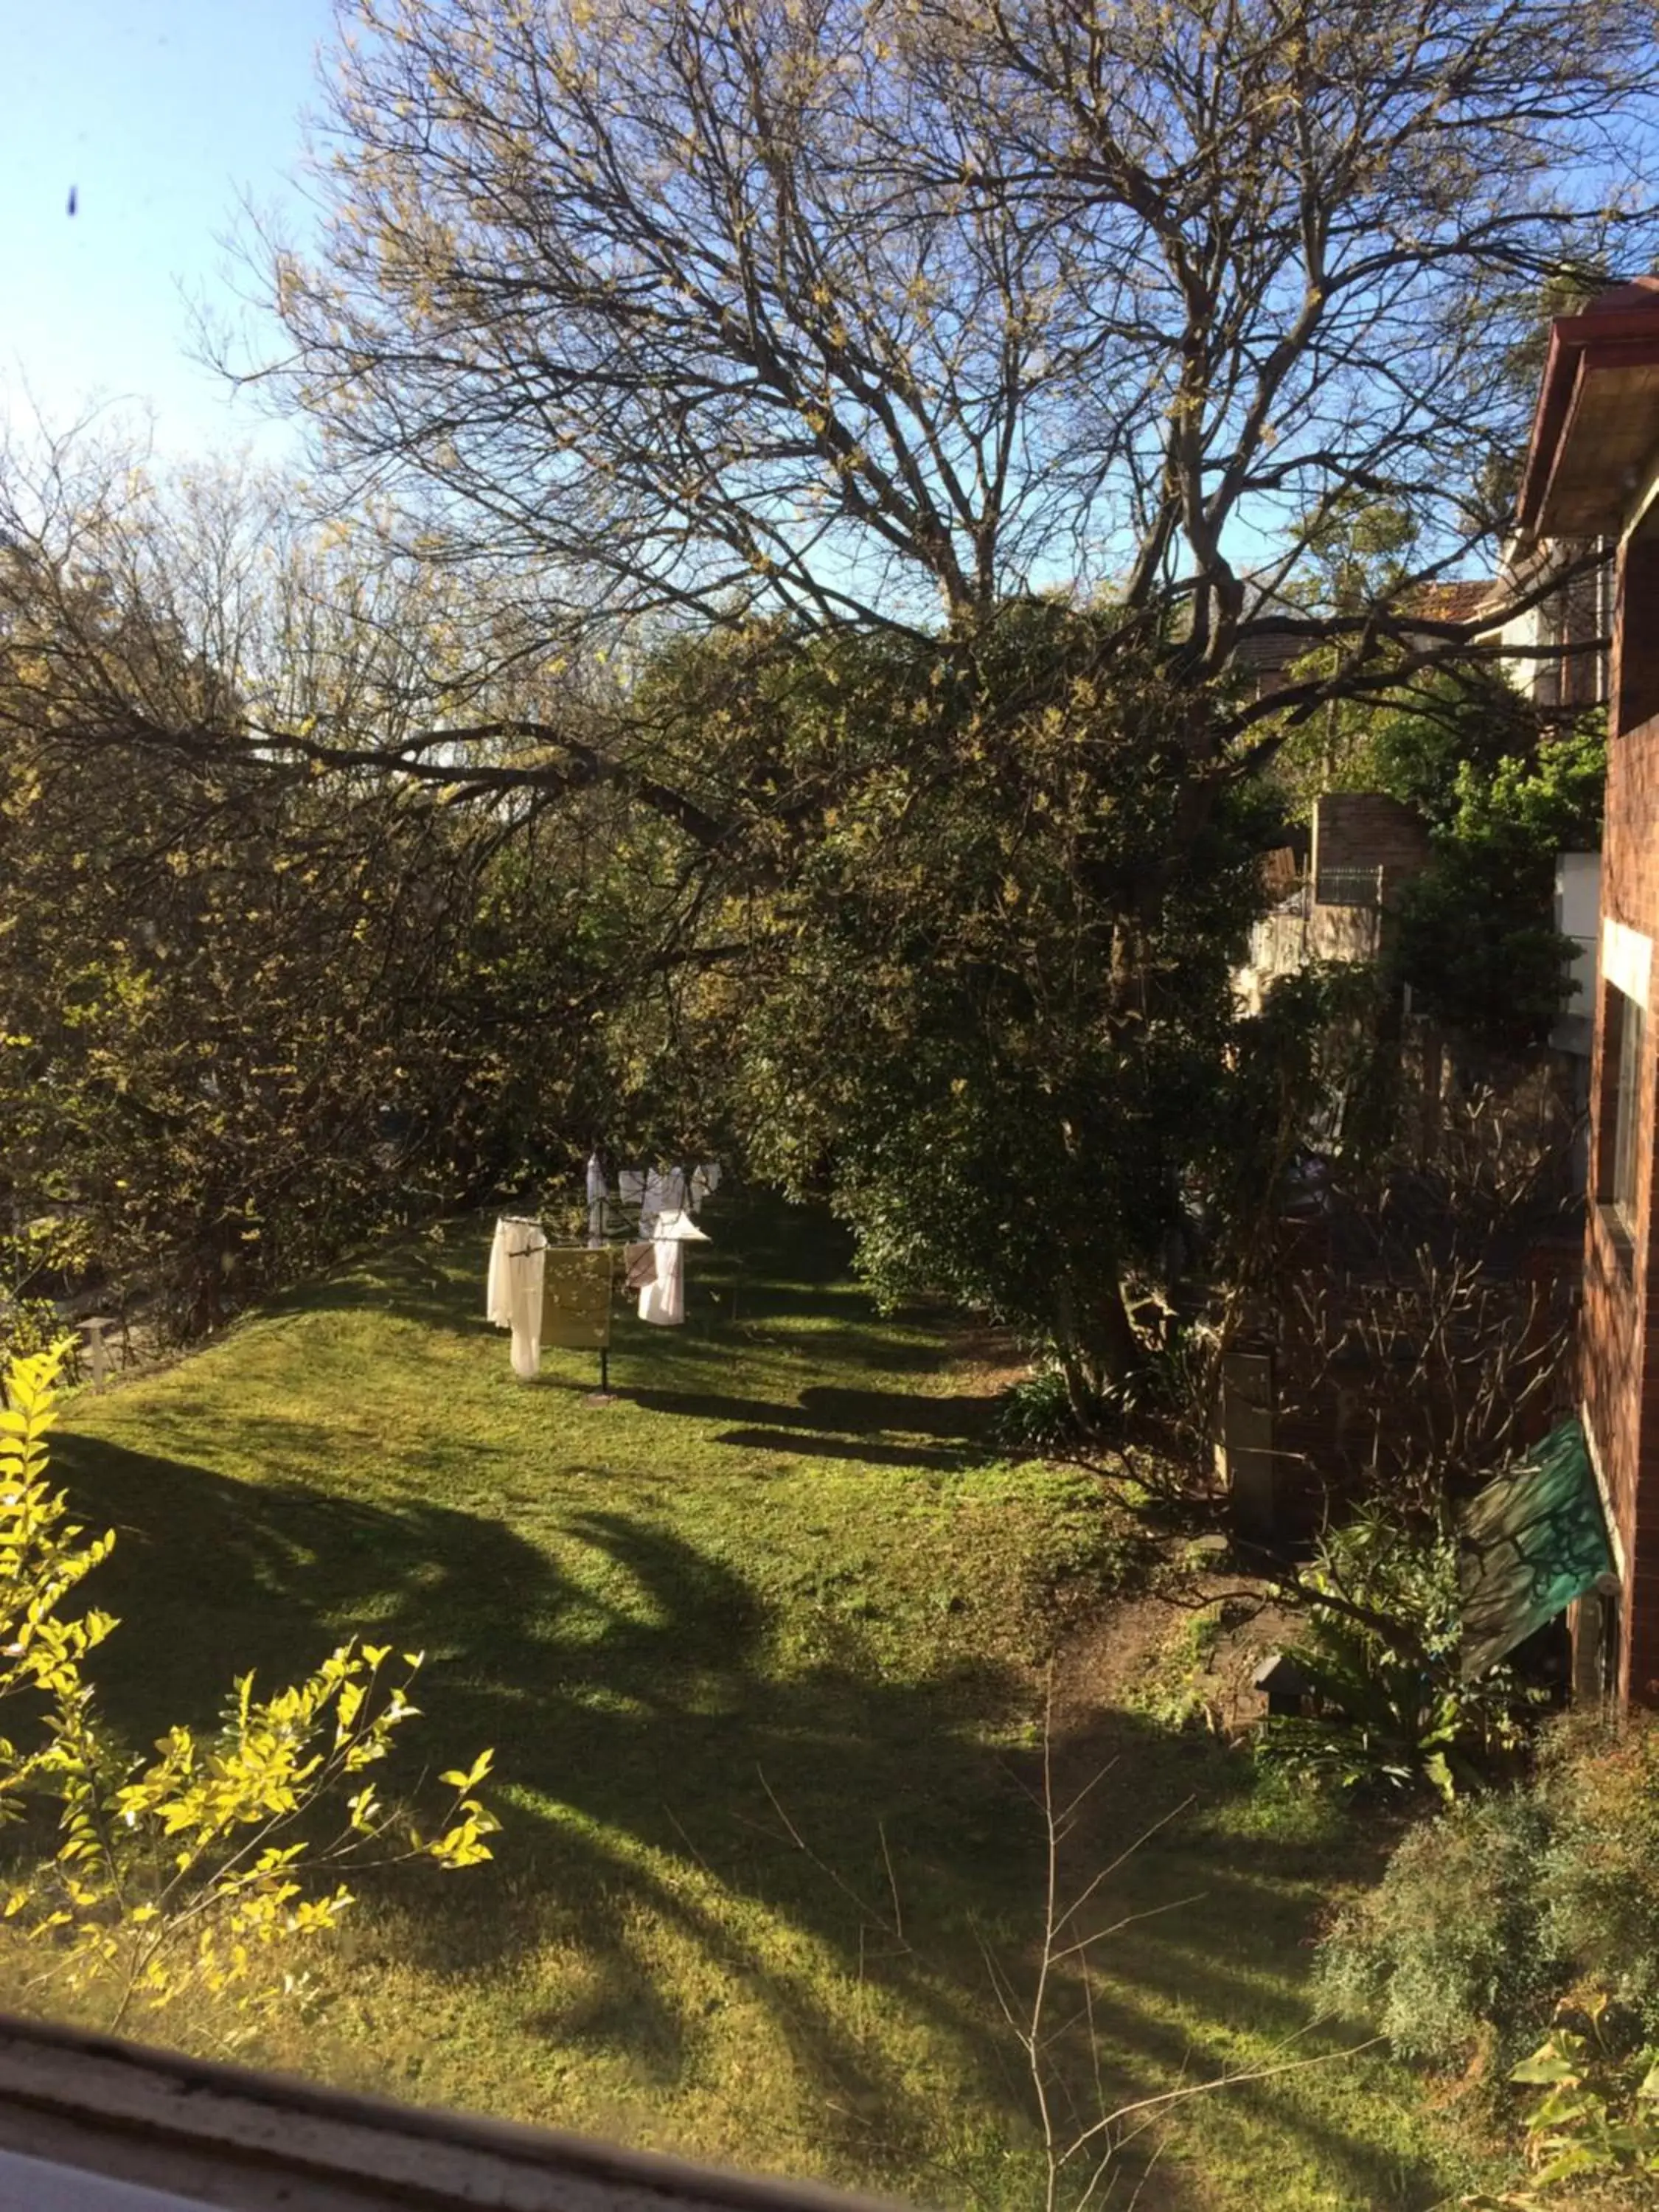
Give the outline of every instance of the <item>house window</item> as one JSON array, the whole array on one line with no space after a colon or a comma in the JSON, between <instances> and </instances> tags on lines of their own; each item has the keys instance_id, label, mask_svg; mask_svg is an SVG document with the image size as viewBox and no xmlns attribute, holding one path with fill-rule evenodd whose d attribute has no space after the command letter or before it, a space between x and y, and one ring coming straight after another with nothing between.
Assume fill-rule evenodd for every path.
<instances>
[{"instance_id":1,"label":"house window","mask_svg":"<svg viewBox=\"0 0 1659 2212\"><path fill-rule=\"evenodd\" d=\"M1607 1090L1607 1134L1601 1195L1628 1236L1636 1238L1640 1157L1639 1146L1646 1064L1646 1012L1640 1002L1610 987L1606 993L1605 1062L1610 1082Z\"/></svg>"}]
</instances>

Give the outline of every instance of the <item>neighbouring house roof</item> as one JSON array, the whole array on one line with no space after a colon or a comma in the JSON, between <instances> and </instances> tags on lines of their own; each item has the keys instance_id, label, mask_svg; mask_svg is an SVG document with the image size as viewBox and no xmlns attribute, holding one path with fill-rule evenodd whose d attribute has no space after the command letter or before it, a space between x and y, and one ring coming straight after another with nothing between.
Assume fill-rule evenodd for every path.
<instances>
[{"instance_id":1,"label":"neighbouring house roof","mask_svg":"<svg viewBox=\"0 0 1659 2212\"><path fill-rule=\"evenodd\" d=\"M1413 589L1401 602L1401 613L1437 622L1467 622L1474 620L1502 597L1500 585L1495 578L1480 578L1424 583ZM1233 665L1254 678L1260 695L1277 690L1291 666L1308 654L1316 641L1304 635L1247 633L1234 647ZM1259 620L1280 615L1304 621L1309 610L1264 591L1249 610L1249 620Z\"/></svg>"},{"instance_id":2,"label":"neighbouring house roof","mask_svg":"<svg viewBox=\"0 0 1659 2212\"><path fill-rule=\"evenodd\" d=\"M1404 599L1402 612L1435 621L1468 622L1483 613L1498 595L1498 581L1491 577L1428 582L1419 586Z\"/></svg>"},{"instance_id":3,"label":"neighbouring house roof","mask_svg":"<svg viewBox=\"0 0 1659 2212\"><path fill-rule=\"evenodd\" d=\"M1517 506L1517 530L1524 544L1542 538L1580 539L1619 532L1628 507L1659 453L1659 276L1646 276L1602 294L1580 313L1554 320Z\"/></svg>"},{"instance_id":4,"label":"neighbouring house roof","mask_svg":"<svg viewBox=\"0 0 1659 2212\"><path fill-rule=\"evenodd\" d=\"M1562 1424L1477 1495L1463 1514L1460 1533L1463 1638L1461 1671L1467 1680L1486 1673L1612 1570L1613 1562L1602 1510L1580 1421L1574 1418Z\"/></svg>"}]
</instances>

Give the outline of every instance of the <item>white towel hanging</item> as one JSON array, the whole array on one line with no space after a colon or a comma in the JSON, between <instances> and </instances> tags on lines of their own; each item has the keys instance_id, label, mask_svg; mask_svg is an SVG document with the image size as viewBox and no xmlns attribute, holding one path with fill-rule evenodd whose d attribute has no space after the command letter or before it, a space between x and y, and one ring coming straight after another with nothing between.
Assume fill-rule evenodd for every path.
<instances>
[{"instance_id":1,"label":"white towel hanging","mask_svg":"<svg viewBox=\"0 0 1659 2212\"><path fill-rule=\"evenodd\" d=\"M505 1216L497 1221L487 1281L487 1318L495 1326L511 1330L511 1360L514 1371L521 1380L531 1380L538 1373L546 1238L538 1223Z\"/></svg>"}]
</instances>

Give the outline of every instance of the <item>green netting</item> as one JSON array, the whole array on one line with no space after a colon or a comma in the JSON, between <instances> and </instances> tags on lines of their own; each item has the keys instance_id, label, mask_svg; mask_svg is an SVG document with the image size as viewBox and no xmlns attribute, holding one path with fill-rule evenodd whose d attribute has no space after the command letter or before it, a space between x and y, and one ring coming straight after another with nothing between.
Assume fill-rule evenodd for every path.
<instances>
[{"instance_id":1,"label":"green netting","mask_svg":"<svg viewBox=\"0 0 1659 2212\"><path fill-rule=\"evenodd\" d=\"M1463 1619L1462 1673L1470 1680L1486 1671L1595 1583L1613 1565L1604 1520L1581 1424L1575 1419L1564 1423L1474 1499L1462 1519L1460 1571Z\"/></svg>"}]
</instances>

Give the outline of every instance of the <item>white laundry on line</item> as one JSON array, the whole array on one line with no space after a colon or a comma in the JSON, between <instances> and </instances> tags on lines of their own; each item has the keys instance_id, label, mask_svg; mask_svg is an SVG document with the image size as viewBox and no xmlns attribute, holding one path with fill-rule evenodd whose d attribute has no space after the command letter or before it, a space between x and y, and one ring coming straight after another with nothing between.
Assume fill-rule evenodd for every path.
<instances>
[{"instance_id":1,"label":"white laundry on line","mask_svg":"<svg viewBox=\"0 0 1659 2212\"><path fill-rule=\"evenodd\" d=\"M677 1207L658 1214L651 1236L655 1255L655 1279L640 1291L638 1312L641 1321L662 1327L683 1325L684 1318L684 1245L692 1241L710 1241L683 1209Z\"/></svg>"},{"instance_id":2,"label":"white laundry on line","mask_svg":"<svg viewBox=\"0 0 1659 2212\"><path fill-rule=\"evenodd\" d=\"M538 1371L547 1238L538 1224L510 1217L497 1221L487 1279L486 1316L495 1326L511 1329L511 1358L514 1372L522 1380L532 1379Z\"/></svg>"},{"instance_id":3,"label":"white laundry on line","mask_svg":"<svg viewBox=\"0 0 1659 2212\"><path fill-rule=\"evenodd\" d=\"M486 1298L486 1317L495 1327L508 1328L512 1324L508 1297L507 1257L508 1222L504 1218L497 1218L493 1239L487 1277Z\"/></svg>"},{"instance_id":4,"label":"white laundry on line","mask_svg":"<svg viewBox=\"0 0 1659 2212\"><path fill-rule=\"evenodd\" d=\"M657 1233L655 1224L659 1218L683 1211L686 1203L686 1179L683 1169L672 1167L648 1171L645 1177L641 1204L640 1226L641 1237L654 1238Z\"/></svg>"}]
</instances>

